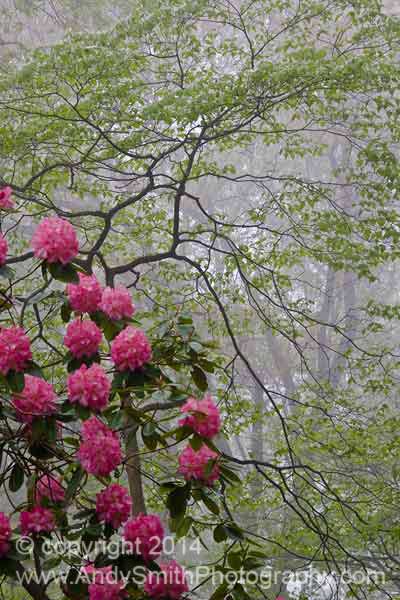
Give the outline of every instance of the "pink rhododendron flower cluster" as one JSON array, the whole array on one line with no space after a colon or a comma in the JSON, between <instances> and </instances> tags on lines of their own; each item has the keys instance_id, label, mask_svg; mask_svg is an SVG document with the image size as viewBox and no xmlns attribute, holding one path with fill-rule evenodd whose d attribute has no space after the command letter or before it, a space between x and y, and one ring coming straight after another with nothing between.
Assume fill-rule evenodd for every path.
<instances>
[{"instance_id":1,"label":"pink rhododendron flower cluster","mask_svg":"<svg viewBox=\"0 0 400 600\"><path fill-rule=\"evenodd\" d=\"M0 329L0 373L6 375L11 370L19 372L23 371L27 366L32 357L30 346L30 341L21 327L11 327L9 328Z\"/></svg>"},{"instance_id":2,"label":"pink rhododendron flower cluster","mask_svg":"<svg viewBox=\"0 0 400 600\"><path fill-rule=\"evenodd\" d=\"M122 462L122 455L118 434L110 429L94 416L83 423L81 431L82 440L77 455L84 469L89 473L98 476L107 476Z\"/></svg>"},{"instance_id":3,"label":"pink rhododendron flower cluster","mask_svg":"<svg viewBox=\"0 0 400 600\"><path fill-rule=\"evenodd\" d=\"M133 371L141 367L146 363L150 361L152 356L151 347L149 342L144 332L131 326L128 326L116 336L111 345L111 356L114 363L119 371L129 370Z\"/></svg>"},{"instance_id":4,"label":"pink rhododendron flower cluster","mask_svg":"<svg viewBox=\"0 0 400 600\"><path fill-rule=\"evenodd\" d=\"M196 452L189 444L182 452L179 457L179 467L178 471L184 476L186 480L197 480L207 485L211 485L219 478L220 472L218 464L215 462L212 467L211 472L208 472L208 467L211 461L216 461L218 458L218 454L203 444L200 449Z\"/></svg>"},{"instance_id":5,"label":"pink rhododendron flower cluster","mask_svg":"<svg viewBox=\"0 0 400 600\"><path fill-rule=\"evenodd\" d=\"M40 506L36 506L29 511L22 511L20 514L20 525L21 533L24 537L33 534L52 531L55 527L55 523L54 516L51 510Z\"/></svg>"},{"instance_id":6,"label":"pink rhododendron flower cluster","mask_svg":"<svg viewBox=\"0 0 400 600\"><path fill-rule=\"evenodd\" d=\"M132 504L132 500L126 488L118 484L115 483L110 485L96 496L96 512L100 521L103 521L112 525L114 529L118 529L120 525L128 520L130 515Z\"/></svg>"},{"instance_id":7,"label":"pink rhododendron flower cluster","mask_svg":"<svg viewBox=\"0 0 400 600\"><path fill-rule=\"evenodd\" d=\"M44 474L40 478L36 483L35 498L36 501L39 505L45 497L52 502L62 502L65 497L65 491L60 482L60 479L51 475Z\"/></svg>"},{"instance_id":8,"label":"pink rhododendron flower cluster","mask_svg":"<svg viewBox=\"0 0 400 600\"><path fill-rule=\"evenodd\" d=\"M127 593L124 589L124 583L118 580L115 574L114 574L111 566L98 568L97 568L90 565L83 568L84 573L86 574L89 584L88 588L89 592L89 600L118 600L127 597Z\"/></svg>"},{"instance_id":9,"label":"pink rhododendron flower cluster","mask_svg":"<svg viewBox=\"0 0 400 600\"><path fill-rule=\"evenodd\" d=\"M7 241L4 236L0 233L0 267L4 265L6 261L8 250L8 245Z\"/></svg>"},{"instance_id":10,"label":"pink rhododendron flower cluster","mask_svg":"<svg viewBox=\"0 0 400 600\"><path fill-rule=\"evenodd\" d=\"M6 555L10 548L10 545L9 541L11 537L11 526L9 518L2 512L0 512L0 558Z\"/></svg>"},{"instance_id":11,"label":"pink rhododendron flower cluster","mask_svg":"<svg viewBox=\"0 0 400 600\"><path fill-rule=\"evenodd\" d=\"M100 308L111 320L119 320L125 318L131 318L135 311L129 291L124 287L120 286L115 288L107 287L103 290L101 301Z\"/></svg>"},{"instance_id":12,"label":"pink rhododendron flower cluster","mask_svg":"<svg viewBox=\"0 0 400 600\"><path fill-rule=\"evenodd\" d=\"M179 425L191 427L198 435L210 439L219 433L221 426L221 421L219 409L214 403L210 395L206 395L203 400L197 400L194 398L189 398L185 404L181 408L181 413L188 413L187 416L179 421Z\"/></svg>"},{"instance_id":13,"label":"pink rhododendron flower cluster","mask_svg":"<svg viewBox=\"0 0 400 600\"><path fill-rule=\"evenodd\" d=\"M41 221L36 229L32 238L31 245L35 256L50 263L59 262L65 265L75 258L79 250L79 243L74 228L67 220L57 217L46 217Z\"/></svg>"},{"instance_id":14,"label":"pink rhododendron flower cluster","mask_svg":"<svg viewBox=\"0 0 400 600\"><path fill-rule=\"evenodd\" d=\"M126 541L131 543L132 547L132 552L143 557L146 561L155 559L161 554L164 535L164 530L161 521L157 515L148 515L140 514L136 517L128 521L125 525L123 534Z\"/></svg>"},{"instance_id":15,"label":"pink rhododendron flower cluster","mask_svg":"<svg viewBox=\"0 0 400 600\"><path fill-rule=\"evenodd\" d=\"M73 311L77 313L92 313L98 310L99 308L102 295L102 288L95 275L86 275L80 272L79 273L79 284L68 284L66 288L70 305Z\"/></svg>"},{"instance_id":16,"label":"pink rhododendron flower cluster","mask_svg":"<svg viewBox=\"0 0 400 600\"><path fill-rule=\"evenodd\" d=\"M75 357L80 358L84 356L90 357L98 351L102 338L102 333L98 326L91 320L81 320L78 318L69 323L64 339L64 342L66 346Z\"/></svg>"},{"instance_id":17,"label":"pink rhododendron flower cluster","mask_svg":"<svg viewBox=\"0 0 400 600\"><path fill-rule=\"evenodd\" d=\"M10 209L14 207L14 203L12 199L11 200L12 192L12 188L9 186L7 186L1 189L0 190L0 208L5 209Z\"/></svg>"},{"instance_id":18,"label":"pink rhododendron flower cluster","mask_svg":"<svg viewBox=\"0 0 400 600\"><path fill-rule=\"evenodd\" d=\"M81 405L99 411L103 410L107 405L109 398L111 387L111 383L104 370L99 364L95 363L89 367L84 364L77 370L69 375L67 382L69 400L73 403L77 402Z\"/></svg>"},{"instance_id":19,"label":"pink rhododendron flower cluster","mask_svg":"<svg viewBox=\"0 0 400 600\"><path fill-rule=\"evenodd\" d=\"M160 563L161 572L153 571L149 572L147 575L144 587L144 591L152 598L159 600L169 599L172 600L179 600L183 594L188 592L189 588L186 577L184 568L175 561L173 560L166 562Z\"/></svg>"},{"instance_id":20,"label":"pink rhododendron flower cluster","mask_svg":"<svg viewBox=\"0 0 400 600\"><path fill-rule=\"evenodd\" d=\"M38 377L30 375L25 375L25 379L24 388L22 392L13 396L13 404L21 420L26 423L31 423L34 418L38 416L44 416L52 414L56 411L56 401L57 397L51 384Z\"/></svg>"}]
</instances>

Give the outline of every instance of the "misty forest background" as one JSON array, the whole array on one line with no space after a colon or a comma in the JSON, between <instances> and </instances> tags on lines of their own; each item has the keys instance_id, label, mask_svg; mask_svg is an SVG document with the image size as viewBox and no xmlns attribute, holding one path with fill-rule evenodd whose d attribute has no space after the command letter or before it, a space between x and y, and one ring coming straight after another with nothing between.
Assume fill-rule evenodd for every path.
<instances>
[{"instance_id":1,"label":"misty forest background","mask_svg":"<svg viewBox=\"0 0 400 600\"><path fill-rule=\"evenodd\" d=\"M162 322L190 313L204 339L211 340L208 378L223 415L224 431L218 446L241 465L241 485L226 493L239 525L256 536L271 566L294 573L311 566L322 574L306 585L279 581L266 598L278 593L308 600L331 600L338 598L400 599L399 329L400 187L399 0L364 0L163 0L0 0L0 184L11 184L25 209L4 219L15 256L25 253L35 223L53 203L62 211L102 211L116 199L139 198L116 214L99 245L112 268L106 276L131 288L135 304L153 321ZM384 572L384 582L347 586L336 577L344 568ZM102 236L102 220L84 215L73 222L90 241ZM2 494L0 510L8 511L25 497L23 488L16 495ZM205 527L202 560L210 563L217 549ZM143 454L144 469L160 478L170 463L156 464ZM58 339L59 313L48 309L49 339ZM0 597L10 600L25 597L23 592L4 583ZM30 294L24 287L24 262L15 262L21 298ZM150 480L144 489L149 507L160 508ZM293 465L293 456L306 470L278 470L273 465ZM198 598L210 598L211 588L199 591ZM143 167L155 158L151 175Z\"/></svg>"}]
</instances>

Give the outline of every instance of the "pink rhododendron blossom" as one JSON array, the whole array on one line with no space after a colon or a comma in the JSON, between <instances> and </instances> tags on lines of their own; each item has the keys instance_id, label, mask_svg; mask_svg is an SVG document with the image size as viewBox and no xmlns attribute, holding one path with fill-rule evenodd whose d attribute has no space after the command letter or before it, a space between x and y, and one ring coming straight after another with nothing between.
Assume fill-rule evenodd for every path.
<instances>
[{"instance_id":1,"label":"pink rhododendron blossom","mask_svg":"<svg viewBox=\"0 0 400 600\"><path fill-rule=\"evenodd\" d=\"M122 455L120 443L118 434L110 429L94 416L83 423L81 431L82 440L77 455L84 469L89 473L98 476L107 476L122 462Z\"/></svg>"},{"instance_id":2,"label":"pink rhododendron blossom","mask_svg":"<svg viewBox=\"0 0 400 600\"><path fill-rule=\"evenodd\" d=\"M4 265L6 261L8 250L8 245L7 241L4 236L0 233L0 267Z\"/></svg>"},{"instance_id":3,"label":"pink rhododendron blossom","mask_svg":"<svg viewBox=\"0 0 400 600\"><path fill-rule=\"evenodd\" d=\"M11 526L9 518L2 512L0 512L0 558L6 555L10 549L10 545L9 541L11 537Z\"/></svg>"},{"instance_id":4,"label":"pink rhododendron blossom","mask_svg":"<svg viewBox=\"0 0 400 600\"><path fill-rule=\"evenodd\" d=\"M179 421L179 425L184 426L188 426L192 429L199 435L206 438L211 438L220 432L221 425L221 421L219 409L214 403L210 395L206 395L203 400L197 400L193 398L189 398L185 404L181 408L181 413L188 413L187 416Z\"/></svg>"},{"instance_id":5,"label":"pink rhododendron blossom","mask_svg":"<svg viewBox=\"0 0 400 600\"><path fill-rule=\"evenodd\" d=\"M138 516L130 520L125 524L123 536L125 540L131 544L132 552L143 557L146 561L155 559L161 554L164 536L164 530L158 515L149 515L139 514Z\"/></svg>"},{"instance_id":6,"label":"pink rhododendron blossom","mask_svg":"<svg viewBox=\"0 0 400 600\"><path fill-rule=\"evenodd\" d=\"M57 397L51 384L38 377L30 375L25 375L24 388L22 392L14 395L12 399L15 408L23 422L27 423L31 423L34 418L38 416L45 416L53 414L56 410L56 401Z\"/></svg>"},{"instance_id":7,"label":"pink rhododendron blossom","mask_svg":"<svg viewBox=\"0 0 400 600\"><path fill-rule=\"evenodd\" d=\"M1 189L0 190L0 208L5 209L10 209L14 207L14 203L12 199L11 200L12 192L12 188L9 186L7 186Z\"/></svg>"},{"instance_id":8,"label":"pink rhododendron blossom","mask_svg":"<svg viewBox=\"0 0 400 600\"><path fill-rule=\"evenodd\" d=\"M67 382L69 400L73 403L77 402L82 406L92 408L90 409L101 411L106 407L108 402L111 388L111 383L102 367L99 364L95 363L89 367L84 364L77 370L69 375Z\"/></svg>"},{"instance_id":9,"label":"pink rhododendron blossom","mask_svg":"<svg viewBox=\"0 0 400 600\"><path fill-rule=\"evenodd\" d=\"M110 485L96 496L96 512L99 520L111 524L115 530L123 523L127 521L130 515L132 503L132 500L126 488L118 484L115 483Z\"/></svg>"},{"instance_id":10,"label":"pink rhododendron blossom","mask_svg":"<svg viewBox=\"0 0 400 600\"><path fill-rule=\"evenodd\" d=\"M9 328L0 329L0 373L7 375L8 371L13 370L19 372L23 371L27 366L32 357L30 346L30 341L21 327L11 327Z\"/></svg>"},{"instance_id":11,"label":"pink rhododendron blossom","mask_svg":"<svg viewBox=\"0 0 400 600\"><path fill-rule=\"evenodd\" d=\"M129 291L121 286L116 288L106 287L103 291L101 301L100 308L111 320L119 320L123 318L131 318L135 311Z\"/></svg>"},{"instance_id":12,"label":"pink rhododendron blossom","mask_svg":"<svg viewBox=\"0 0 400 600\"><path fill-rule=\"evenodd\" d=\"M181 596L189 591L189 587L187 581L184 568L175 561L174 560L166 562L160 563L160 571L150 571L147 575L144 587L144 591L152 598L159 600L169 599L172 600L179 600Z\"/></svg>"},{"instance_id":13,"label":"pink rhododendron blossom","mask_svg":"<svg viewBox=\"0 0 400 600\"><path fill-rule=\"evenodd\" d=\"M202 445L200 449L196 452L189 444L179 456L179 467L178 471L184 476L186 480L197 480L207 485L211 485L219 478L220 472L217 462L212 465L211 472L208 472L210 461L217 461L219 455L205 445Z\"/></svg>"},{"instance_id":14,"label":"pink rhododendron blossom","mask_svg":"<svg viewBox=\"0 0 400 600\"><path fill-rule=\"evenodd\" d=\"M92 313L98 310L99 308L102 295L102 288L95 275L86 275L80 272L79 273L79 284L68 284L66 288L70 305L73 311L77 313Z\"/></svg>"},{"instance_id":15,"label":"pink rhododendron blossom","mask_svg":"<svg viewBox=\"0 0 400 600\"><path fill-rule=\"evenodd\" d=\"M41 504L42 500L45 498L52 502L62 502L65 497L65 491L60 482L59 478L49 475L44 474L40 478L36 484L35 499L38 504Z\"/></svg>"},{"instance_id":16,"label":"pink rhododendron blossom","mask_svg":"<svg viewBox=\"0 0 400 600\"><path fill-rule=\"evenodd\" d=\"M119 333L112 342L111 347L111 356L114 363L119 371L129 370L133 371L141 367L146 363L150 361L152 356L151 347L149 342L144 332L131 326L127 326L124 330Z\"/></svg>"},{"instance_id":17,"label":"pink rhododendron blossom","mask_svg":"<svg viewBox=\"0 0 400 600\"><path fill-rule=\"evenodd\" d=\"M98 351L102 338L102 333L98 326L91 320L81 320L77 318L68 325L64 341L66 346L75 357L80 358L84 356L90 357Z\"/></svg>"},{"instance_id":18,"label":"pink rhododendron blossom","mask_svg":"<svg viewBox=\"0 0 400 600\"><path fill-rule=\"evenodd\" d=\"M98 568L89 565L82 569L86 576L88 582L89 600L119 600L127 597L127 593L124 589L124 583L118 580L116 575L113 571L111 566Z\"/></svg>"},{"instance_id":19,"label":"pink rhododendron blossom","mask_svg":"<svg viewBox=\"0 0 400 600\"><path fill-rule=\"evenodd\" d=\"M29 511L22 511L20 514L20 527L22 536L26 536L33 534L52 531L55 527L55 523L54 516L51 510L40 506L36 506Z\"/></svg>"},{"instance_id":20,"label":"pink rhododendron blossom","mask_svg":"<svg viewBox=\"0 0 400 600\"><path fill-rule=\"evenodd\" d=\"M67 220L57 217L46 217L41 221L36 229L32 238L31 245L35 256L50 263L59 262L65 265L75 258L79 250L79 243L74 228Z\"/></svg>"}]
</instances>

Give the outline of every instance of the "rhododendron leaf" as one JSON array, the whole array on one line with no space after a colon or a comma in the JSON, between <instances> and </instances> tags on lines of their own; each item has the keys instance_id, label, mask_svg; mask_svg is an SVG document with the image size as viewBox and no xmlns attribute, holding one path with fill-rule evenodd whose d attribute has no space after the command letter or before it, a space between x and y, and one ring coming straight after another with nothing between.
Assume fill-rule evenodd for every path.
<instances>
[{"instance_id":1,"label":"rhododendron leaf","mask_svg":"<svg viewBox=\"0 0 400 600\"><path fill-rule=\"evenodd\" d=\"M190 427L186 426L184 426L178 428L175 433L175 438L177 441L181 441L186 438L192 435L193 431Z\"/></svg>"},{"instance_id":2,"label":"rhododendron leaf","mask_svg":"<svg viewBox=\"0 0 400 600\"><path fill-rule=\"evenodd\" d=\"M72 358L68 363L67 365L67 369L68 373L70 373L76 370L78 370L82 363L82 360L76 358Z\"/></svg>"},{"instance_id":3,"label":"rhododendron leaf","mask_svg":"<svg viewBox=\"0 0 400 600\"><path fill-rule=\"evenodd\" d=\"M119 328L117 324L116 324L109 321L101 326L105 337L107 341L112 341L118 334L121 330L121 328Z\"/></svg>"},{"instance_id":4,"label":"rhododendron leaf","mask_svg":"<svg viewBox=\"0 0 400 600\"><path fill-rule=\"evenodd\" d=\"M20 372L10 371L9 372L6 377L10 390L13 392L19 393L23 391L24 387L24 373Z\"/></svg>"},{"instance_id":5,"label":"rhododendron leaf","mask_svg":"<svg viewBox=\"0 0 400 600\"><path fill-rule=\"evenodd\" d=\"M144 438L142 434L143 441L146 447L150 450L155 450L157 447L158 443L158 439L156 437L146 436Z\"/></svg>"},{"instance_id":6,"label":"rhododendron leaf","mask_svg":"<svg viewBox=\"0 0 400 600\"><path fill-rule=\"evenodd\" d=\"M158 379L164 376L164 375L159 367L153 364L145 364L143 368L144 373L149 377L153 379Z\"/></svg>"},{"instance_id":7,"label":"rhododendron leaf","mask_svg":"<svg viewBox=\"0 0 400 600\"><path fill-rule=\"evenodd\" d=\"M208 460L208 461L204 468L204 475L207 479L210 476L216 463L216 459L210 459L212 460Z\"/></svg>"},{"instance_id":8,"label":"rhododendron leaf","mask_svg":"<svg viewBox=\"0 0 400 600\"><path fill-rule=\"evenodd\" d=\"M50 558L43 563L42 566L43 571L49 571L54 569L55 568L60 564L62 560L62 556L56 556L51 558Z\"/></svg>"},{"instance_id":9,"label":"rhododendron leaf","mask_svg":"<svg viewBox=\"0 0 400 600\"><path fill-rule=\"evenodd\" d=\"M119 408L117 410L112 413L107 415L107 422L109 426L113 429L118 429L122 427L124 423L124 418L125 420L124 412L126 415L126 411L124 411ZM132 425L131 421L129 425Z\"/></svg>"},{"instance_id":10,"label":"rhododendron leaf","mask_svg":"<svg viewBox=\"0 0 400 600\"><path fill-rule=\"evenodd\" d=\"M251 600L251 598L244 589L242 585L237 583L231 592L232 597L236 600Z\"/></svg>"},{"instance_id":11,"label":"rhododendron leaf","mask_svg":"<svg viewBox=\"0 0 400 600\"><path fill-rule=\"evenodd\" d=\"M219 525L214 529L213 534L214 540L218 543L225 541L228 537L228 532L223 524Z\"/></svg>"},{"instance_id":12,"label":"rhododendron leaf","mask_svg":"<svg viewBox=\"0 0 400 600\"><path fill-rule=\"evenodd\" d=\"M42 262L41 265L41 273L44 280L47 284L48 278L48 273L47 266L46 262Z\"/></svg>"},{"instance_id":13,"label":"rhododendron leaf","mask_svg":"<svg viewBox=\"0 0 400 600\"><path fill-rule=\"evenodd\" d=\"M229 589L229 585L226 581L218 587L210 597L209 600L224 600L226 597Z\"/></svg>"},{"instance_id":14,"label":"rhododendron leaf","mask_svg":"<svg viewBox=\"0 0 400 600\"><path fill-rule=\"evenodd\" d=\"M238 475L232 470L223 465L220 465L220 470L223 478L227 480L230 483L236 484L240 484L243 482L242 481Z\"/></svg>"},{"instance_id":15,"label":"rhododendron leaf","mask_svg":"<svg viewBox=\"0 0 400 600\"><path fill-rule=\"evenodd\" d=\"M7 266L4 266L0 267L0 278L11 280L15 277L15 271L11 268Z\"/></svg>"},{"instance_id":16,"label":"rhododendron leaf","mask_svg":"<svg viewBox=\"0 0 400 600\"><path fill-rule=\"evenodd\" d=\"M199 343L195 341L192 341L189 343L189 347L197 354L203 351L204 350L203 346Z\"/></svg>"},{"instance_id":17,"label":"rhododendron leaf","mask_svg":"<svg viewBox=\"0 0 400 600\"><path fill-rule=\"evenodd\" d=\"M19 571L19 565L17 561L11 558L7 557L2 557L0 561L0 575L12 578L16 578L17 574ZM26 556L23 557L26 559Z\"/></svg>"},{"instance_id":18,"label":"rhododendron leaf","mask_svg":"<svg viewBox=\"0 0 400 600\"><path fill-rule=\"evenodd\" d=\"M127 377L127 381L128 385L133 387L142 388L145 384L150 382L150 378L142 371L136 371L134 372L128 372Z\"/></svg>"},{"instance_id":19,"label":"rhododendron leaf","mask_svg":"<svg viewBox=\"0 0 400 600\"><path fill-rule=\"evenodd\" d=\"M197 451L198 450L200 449L203 444L203 439L197 435L195 433L190 440L189 442L192 448Z\"/></svg>"},{"instance_id":20,"label":"rhododendron leaf","mask_svg":"<svg viewBox=\"0 0 400 600\"><path fill-rule=\"evenodd\" d=\"M82 600L82 598L88 598L88 585L82 581L82 580L79 576L79 572L77 568L72 568L68 570L68 575L66 583L65 595L71 600Z\"/></svg>"},{"instance_id":21,"label":"rhododendron leaf","mask_svg":"<svg viewBox=\"0 0 400 600\"><path fill-rule=\"evenodd\" d=\"M200 359L199 362L200 367L205 371L210 373L214 373L216 365L210 361L209 361L205 359Z\"/></svg>"},{"instance_id":22,"label":"rhododendron leaf","mask_svg":"<svg viewBox=\"0 0 400 600\"><path fill-rule=\"evenodd\" d=\"M13 305L12 301L10 301L0 290L0 312L2 312L10 309Z\"/></svg>"},{"instance_id":23,"label":"rhododendron leaf","mask_svg":"<svg viewBox=\"0 0 400 600\"><path fill-rule=\"evenodd\" d=\"M83 538L90 540L91 539L97 539L101 536L102 532L102 525L97 523L98 524L92 524L86 527L83 532Z\"/></svg>"},{"instance_id":24,"label":"rhododendron leaf","mask_svg":"<svg viewBox=\"0 0 400 600\"><path fill-rule=\"evenodd\" d=\"M203 492L202 495L202 500L203 502L206 506L212 513L217 515L220 513L220 509L217 503L208 496Z\"/></svg>"},{"instance_id":25,"label":"rhododendron leaf","mask_svg":"<svg viewBox=\"0 0 400 600\"><path fill-rule=\"evenodd\" d=\"M74 414L75 412L75 408L73 404L68 400L65 400L59 407L59 413L69 413Z\"/></svg>"},{"instance_id":26,"label":"rhododendron leaf","mask_svg":"<svg viewBox=\"0 0 400 600\"><path fill-rule=\"evenodd\" d=\"M185 513L182 513L173 518L171 517L170 516L169 523L169 528L172 533L176 533L177 530L183 522L185 518Z\"/></svg>"},{"instance_id":27,"label":"rhododendron leaf","mask_svg":"<svg viewBox=\"0 0 400 600\"><path fill-rule=\"evenodd\" d=\"M143 437L153 437L156 432L156 425L152 422L147 422L147 423L143 425L142 432Z\"/></svg>"},{"instance_id":28,"label":"rhododendron leaf","mask_svg":"<svg viewBox=\"0 0 400 600\"><path fill-rule=\"evenodd\" d=\"M194 332L194 328L195 327L187 325L179 324L177 326L177 330L183 340L187 340L191 337Z\"/></svg>"},{"instance_id":29,"label":"rhododendron leaf","mask_svg":"<svg viewBox=\"0 0 400 600\"><path fill-rule=\"evenodd\" d=\"M208 386L207 376L206 375L202 369L196 365L195 365L192 370L191 374L194 382L199 389L203 392L207 390Z\"/></svg>"},{"instance_id":30,"label":"rhododendron leaf","mask_svg":"<svg viewBox=\"0 0 400 600\"><path fill-rule=\"evenodd\" d=\"M9 488L11 492L16 492L20 489L23 484L24 480L24 471L21 466L17 463L16 463L12 469L9 481Z\"/></svg>"},{"instance_id":31,"label":"rhododendron leaf","mask_svg":"<svg viewBox=\"0 0 400 600\"><path fill-rule=\"evenodd\" d=\"M95 363L101 363L101 356L97 353L89 357L85 356L81 358L77 358L73 357L67 364L67 371L70 373L80 368L82 364L89 366Z\"/></svg>"},{"instance_id":32,"label":"rhododendron leaf","mask_svg":"<svg viewBox=\"0 0 400 600\"><path fill-rule=\"evenodd\" d=\"M84 420L88 419L91 415L91 410L87 407L81 406L80 404L76 404L75 408L77 416L82 420Z\"/></svg>"},{"instance_id":33,"label":"rhododendron leaf","mask_svg":"<svg viewBox=\"0 0 400 600\"><path fill-rule=\"evenodd\" d=\"M182 519L182 520L179 524L176 529L176 534L178 538L181 538L186 536L190 530L191 526L192 526L193 520L191 517L186 517Z\"/></svg>"},{"instance_id":34,"label":"rhododendron leaf","mask_svg":"<svg viewBox=\"0 0 400 600\"><path fill-rule=\"evenodd\" d=\"M142 438L144 443L150 450L154 450L157 446L159 440L159 436L156 430L155 424L151 422L147 422L142 428Z\"/></svg>"},{"instance_id":35,"label":"rhododendron leaf","mask_svg":"<svg viewBox=\"0 0 400 600\"><path fill-rule=\"evenodd\" d=\"M134 408L129 406L130 407L124 407L123 412L126 414L138 424L141 424L143 417L142 413L138 410Z\"/></svg>"},{"instance_id":36,"label":"rhododendron leaf","mask_svg":"<svg viewBox=\"0 0 400 600\"><path fill-rule=\"evenodd\" d=\"M269 557L268 553L256 550L251 550L248 556L250 557L254 557L258 559L264 559L264 561L265 563L265 559L269 559ZM252 543L254 544L254 540Z\"/></svg>"},{"instance_id":37,"label":"rhododendron leaf","mask_svg":"<svg viewBox=\"0 0 400 600\"><path fill-rule=\"evenodd\" d=\"M45 443L35 442L29 446L29 451L32 456L41 460L49 460L54 457L54 453Z\"/></svg>"},{"instance_id":38,"label":"rhododendron leaf","mask_svg":"<svg viewBox=\"0 0 400 600\"><path fill-rule=\"evenodd\" d=\"M78 466L73 473L73 474L66 490L65 497L66 501L71 500L75 495L80 486L81 482L85 475L85 473L82 468Z\"/></svg>"},{"instance_id":39,"label":"rhododendron leaf","mask_svg":"<svg viewBox=\"0 0 400 600\"><path fill-rule=\"evenodd\" d=\"M240 540L244 538L243 533L241 529L235 524L233 523L228 523L230 524L225 524L225 528L229 538L236 540Z\"/></svg>"},{"instance_id":40,"label":"rhododendron leaf","mask_svg":"<svg viewBox=\"0 0 400 600\"><path fill-rule=\"evenodd\" d=\"M61 307L61 312L60 310L62 321L66 323L69 322L70 318L71 318L72 310L70 305L68 302L64 302Z\"/></svg>"},{"instance_id":41,"label":"rhododendron leaf","mask_svg":"<svg viewBox=\"0 0 400 600\"><path fill-rule=\"evenodd\" d=\"M32 439L35 443L40 440L55 441L57 433L56 430L56 420L53 418L41 418L43 417L33 419L32 424Z\"/></svg>"},{"instance_id":42,"label":"rhododendron leaf","mask_svg":"<svg viewBox=\"0 0 400 600\"><path fill-rule=\"evenodd\" d=\"M194 488L192 491L192 497L197 501L201 501L202 499L201 488Z\"/></svg>"},{"instance_id":43,"label":"rhododendron leaf","mask_svg":"<svg viewBox=\"0 0 400 600\"><path fill-rule=\"evenodd\" d=\"M196 536L196 544L200 544L208 553L209 551L209 549L207 545L201 536L200 533L193 523L192 527L193 531L193 532Z\"/></svg>"},{"instance_id":44,"label":"rhododendron leaf","mask_svg":"<svg viewBox=\"0 0 400 600\"><path fill-rule=\"evenodd\" d=\"M141 566L145 564L143 560L140 556L135 555L131 555L121 554L115 561L109 562L112 564L114 563L120 571L124 574L132 574L132 570L137 566Z\"/></svg>"},{"instance_id":45,"label":"rhododendron leaf","mask_svg":"<svg viewBox=\"0 0 400 600\"><path fill-rule=\"evenodd\" d=\"M227 560L230 567L235 570L239 570L242 564L242 557L240 553L234 552L230 552L227 556Z\"/></svg>"},{"instance_id":46,"label":"rhododendron leaf","mask_svg":"<svg viewBox=\"0 0 400 600\"><path fill-rule=\"evenodd\" d=\"M124 328L126 324L122 321L113 321L108 318L105 314L99 311L96 311L89 316L102 330L106 339L111 342Z\"/></svg>"},{"instance_id":47,"label":"rhododendron leaf","mask_svg":"<svg viewBox=\"0 0 400 600\"><path fill-rule=\"evenodd\" d=\"M77 271L75 267L71 264L62 265L61 263L48 263L48 269L53 278L59 281L66 283L79 283L79 276Z\"/></svg>"},{"instance_id":48,"label":"rhododendron leaf","mask_svg":"<svg viewBox=\"0 0 400 600\"><path fill-rule=\"evenodd\" d=\"M185 324L191 324L193 323L193 319L191 315L187 313L183 313L179 315L178 319L178 323Z\"/></svg>"},{"instance_id":49,"label":"rhododendron leaf","mask_svg":"<svg viewBox=\"0 0 400 600\"><path fill-rule=\"evenodd\" d=\"M258 559L256 558L249 557L247 558L246 558L243 564L244 568L248 571L257 569L263 567L265 564L265 560Z\"/></svg>"},{"instance_id":50,"label":"rhododendron leaf","mask_svg":"<svg viewBox=\"0 0 400 600\"><path fill-rule=\"evenodd\" d=\"M28 552L18 552L18 551L15 547L15 542L12 542L11 550L7 553L7 558L10 559L17 561L22 561L26 560L30 553ZM3 558L0 562L1 565Z\"/></svg>"},{"instance_id":51,"label":"rhododendron leaf","mask_svg":"<svg viewBox=\"0 0 400 600\"><path fill-rule=\"evenodd\" d=\"M171 489L175 489L177 487L178 483L174 481L170 481L172 482L165 482L161 483L160 487L160 491L168 491L168 493Z\"/></svg>"},{"instance_id":52,"label":"rhododendron leaf","mask_svg":"<svg viewBox=\"0 0 400 600\"><path fill-rule=\"evenodd\" d=\"M166 505L170 512L171 518L175 519L176 518L183 515L186 511L190 490L189 486L186 485L181 487L177 487L169 493L167 500Z\"/></svg>"}]
</instances>

